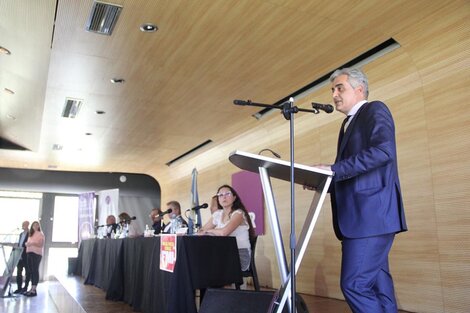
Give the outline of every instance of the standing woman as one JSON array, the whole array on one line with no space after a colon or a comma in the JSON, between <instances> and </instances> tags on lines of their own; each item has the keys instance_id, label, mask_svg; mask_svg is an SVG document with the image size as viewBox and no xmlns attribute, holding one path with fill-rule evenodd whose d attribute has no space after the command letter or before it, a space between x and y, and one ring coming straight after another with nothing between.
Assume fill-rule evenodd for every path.
<instances>
[{"instance_id":1,"label":"standing woman","mask_svg":"<svg viewBox=\"0 0 470 313\"><path fill-rule=\"evenodd\" d=\"M28 266L31 277L32 287L25 295L29 297L37 296L36 288L39 281L39 265L43 256L44 250L45 237L41 230L40 225L38 221L34 221L31 226L28 240L25 245L26 249Z\"/></svg>"},{"instance_id":2,"label":"standing woman","mask_svg":"<svg viewBox=\"0 0 470 313\"><path fill-rule=\"evenodd\" d=\"M205 235L228 236L236 237L242 271L246 270L250 267L251 251L250 238L254 236L254 231L251 220L246 209L238 195L232 187L227 185L224 185L218 188L217 196L220 209L215 211L209 221L203 226L199 232L199 234Z\"/></svg>"}]
</instances>

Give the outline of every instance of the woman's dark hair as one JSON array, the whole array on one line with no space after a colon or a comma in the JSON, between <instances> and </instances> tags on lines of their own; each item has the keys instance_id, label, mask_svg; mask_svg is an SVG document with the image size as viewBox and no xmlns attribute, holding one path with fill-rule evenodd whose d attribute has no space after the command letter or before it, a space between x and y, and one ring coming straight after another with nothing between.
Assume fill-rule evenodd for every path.
<instances>
[{"instance_id":1,"label":"woman's dark hair","mask_svg":"<svg viewBox=\"0 0 470 313\"><path fill-rule=\"evenodd\" d=\"M125 212L123 212L119 214L120 223L125 223L130 224L131 222L131 218L129 214Z\"/></svg>"},{"instance_id":2,"label":"woman's dark hair","mask_svg":"<svg viewBox=\"0 0 470 313\"><path fill-rule=\"evenodd\" d=\"M225 185L220 186L217 191L217 195L223 187L224 188L230 189L232 195L236 197L232 205L232 209L231 213L238 209L242 210L244 212L245 218L248 223L249 227L249 235L250 239L255 237L255 233L254 229L252 225L252 222L247 210L241 200L241 199L238 194L234 188L230 186L225 184ZM218 207L219 209L223 209L219 201L218 202Z\"/></svg>"},{"instance_id":3,"label":"woman's dark hair","mask_svg":"<svg viewBox=\"0 0 470 313\"><path fill-rule=\"evenodd\" d=\"M34 224L37 223L39 227L38 230L39 231L41 231L41 227L38 221L34 221L31 225L29 233L29 236L32 236L35 232L34 228L33 227Z\"/></svg>"}]
</instances>

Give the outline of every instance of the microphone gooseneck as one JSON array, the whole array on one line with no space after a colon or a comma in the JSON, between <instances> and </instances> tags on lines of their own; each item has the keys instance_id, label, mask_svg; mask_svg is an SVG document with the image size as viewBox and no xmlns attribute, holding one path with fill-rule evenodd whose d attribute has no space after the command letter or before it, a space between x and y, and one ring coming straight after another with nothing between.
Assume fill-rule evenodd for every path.
<instances>
[{"instance_id":1,"label":"microphone gooseneck","mask_svg":"<svg viewBox=\"0 0 470 313\"><path fill-rule=\"evenodd\" d=\"M272 150L268 148L267 148L260 150L258 153L258 155L261 155L262 152L267 151L271 152L275 157L280 159L282 157L279 154Z\"/></svg>"}]
</instances>

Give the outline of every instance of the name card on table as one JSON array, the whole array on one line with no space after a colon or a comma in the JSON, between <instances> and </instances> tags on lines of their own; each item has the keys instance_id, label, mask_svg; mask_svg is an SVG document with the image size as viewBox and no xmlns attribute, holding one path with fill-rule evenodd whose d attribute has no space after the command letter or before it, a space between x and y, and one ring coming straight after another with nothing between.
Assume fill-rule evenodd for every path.
<instances>
[{"instance_id":1,"label":"name card on table","mask_svg":"<svg viewBox=\"0 0 470 313\"><path fill-rule=\"evenodd\" d=\"M160 269L166 271L173 273L176 261L177 252L176 254L177 244L177 234L162 234L160 240L161 238L160 257Z\"/></svg>"}]
</instances>

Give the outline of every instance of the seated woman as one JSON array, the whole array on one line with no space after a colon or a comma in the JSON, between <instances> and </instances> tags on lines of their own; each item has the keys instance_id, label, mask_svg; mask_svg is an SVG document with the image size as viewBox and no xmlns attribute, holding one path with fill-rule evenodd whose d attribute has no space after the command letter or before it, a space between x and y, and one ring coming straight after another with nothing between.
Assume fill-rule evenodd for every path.
<instances>
[{"instance_id":1,"label":"seated woman","mask_svg":"<svg viewBox=\"0 0 470 313\"><path fill-rule=\"evenodd\" d=\"M212 215L209 221L199 230L198 234L203 235L230 236L236 237L237 244L239 252L241 266L243 271L247 270L250 265L251 252L250 237L254 236L254 230L247 211L241 200L236 192L231 186L225 185L219 187L217 194L219 207Z\"/></svg>"},{"instance_id":2,"label":"seated woman","mask_svg":"<svg viewBox=\"0 0 470 313\"><path fill-rule=\"evenodd\" d=\"M132 238L140 236L136 226L135 225L131 223L134 218L135 220L135 217L131 218L129 214L125 212L121 212L118 216L120 220L121 234L122 237L127 237ZM126 233L127 230L127 235Z\"/></svg>"}]
</instances>

